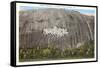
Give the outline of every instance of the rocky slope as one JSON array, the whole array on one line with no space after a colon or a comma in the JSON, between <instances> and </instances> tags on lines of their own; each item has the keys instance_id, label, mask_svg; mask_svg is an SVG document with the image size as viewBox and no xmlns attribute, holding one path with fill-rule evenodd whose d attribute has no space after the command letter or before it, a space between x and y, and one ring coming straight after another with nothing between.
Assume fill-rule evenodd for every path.
<instances>
[{"instance_id":1,"label":"rocky slope","mask_svg":"<svg viewBox=\"0 0 100 68\"><path fill-rule=\"evenodd\" d=\"M72 10L56 9L50 8L48 9L33 10L29 11L20 11L19 14L20 12L19 19L19 36L20 48L31 48L35 46L45 47L52 46L58 48L64 49L65 48L74 48L78 47L85 42L90 40L94 40L94 18L93 16L89 16L85 15L82 14L77 11Z\"/></svg>"}]
</instances>

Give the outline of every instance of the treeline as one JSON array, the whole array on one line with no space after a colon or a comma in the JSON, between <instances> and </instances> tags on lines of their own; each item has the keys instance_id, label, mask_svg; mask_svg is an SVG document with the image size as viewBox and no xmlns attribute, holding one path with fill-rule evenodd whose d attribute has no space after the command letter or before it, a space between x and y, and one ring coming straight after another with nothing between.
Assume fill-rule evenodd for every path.
<instances>
[{"instance_id":1,"label":"treeline","mask_svg":"<svg viewBox=\"0 0 100 68\"><path fill-rule=\"evenodd\" d=\"M41 60L46 60L55 59L53 60L60 59L76 59L80 58L78 59L87 58L93 58L94 56L94 41L90 41L85 43L84 44L77 48L66 48L62 51L61 49L53 47L47 47L43 48L39 47L27 48L20 48L19 51L19 60L22 61L26 61Z\"/></svg>"}]
</instances>

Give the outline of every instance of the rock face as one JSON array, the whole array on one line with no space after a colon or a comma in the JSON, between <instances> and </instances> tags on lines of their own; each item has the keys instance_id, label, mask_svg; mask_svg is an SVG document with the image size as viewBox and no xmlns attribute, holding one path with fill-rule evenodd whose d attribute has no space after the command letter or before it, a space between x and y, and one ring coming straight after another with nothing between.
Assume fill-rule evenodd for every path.
<instances>
[{"instance_id":1,"label":"rock face","mask_svg":"<svg viewBox=\"0 0 100 68\"><path fill-rule=\"evenodd\" d=\"M43 47L53 46L54 47L63 49L64 48L75 48L81 46L79 45L85 42L90 40L94 40L94 16L90 16L84 15L80 13L77 11L72 10L56 9L50 8L48 9L43 9L27 11L20 11L19 14L20 12L19 19L19 38L20 48L31 48L36 46Z\"/></svg>"}]
</instances>

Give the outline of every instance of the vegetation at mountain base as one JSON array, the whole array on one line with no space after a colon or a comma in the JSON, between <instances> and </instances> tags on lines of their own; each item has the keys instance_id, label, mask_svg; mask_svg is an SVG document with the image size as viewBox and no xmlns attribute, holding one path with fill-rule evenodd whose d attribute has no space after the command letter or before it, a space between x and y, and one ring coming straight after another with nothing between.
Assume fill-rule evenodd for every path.
<instances>
[{"instance_id":1,"label":"vegetation at mountain base","mask_svg":"<svg viewBox=\"0 0 100 68\"><path fill-rule=\"evenodd\" d=\"M52 47L49 46L49 47L42 48L38 46L39 47L27 48L20 48L19 51L19 60L20 62L27 61L34 61L47 60L51 60L66 59L79 59L90 58L94 58L94 41L89 41L85 43L84 44L77 48L66 48L62 51L61 49L50 46Z\"/></svg>"}]
</instances>

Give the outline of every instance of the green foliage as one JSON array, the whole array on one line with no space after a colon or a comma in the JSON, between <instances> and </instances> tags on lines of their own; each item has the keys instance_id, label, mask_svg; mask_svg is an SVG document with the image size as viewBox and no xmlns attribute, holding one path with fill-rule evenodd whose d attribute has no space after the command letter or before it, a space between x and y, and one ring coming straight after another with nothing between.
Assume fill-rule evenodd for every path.
<instances>
[{"instance_id":1,"label":"green foliage","mask_svg":"<svg viewBox=\"0 0 100 68\"><path fill-rule=\"evenodd\" d=\"M43 56L47 57L51 54L51 50L48 48L45 49L44 48L42 52Z\"/></svg>"},{"instance_id":2,"label":"green foliage","mask_svg":"<svg viewBox=\"0 0 100 68\"><path fill-rule=\"evenodd\" d=\"M37 60L52 59L70 59L77 58L75 59L80 58L93 58L94 56L94 42L92 41L91 41L84 43L84 44L77 48L65 48L63 52L60 48L51 47L53 46L49 47L51 46L43 48L38 47L28 48L24 49L26 48L20 48L19 51L19 58L21 62L21 60L25 61L26 59L26 61L30 59L31 60L32 59L33 60Z\"/></svg>"}]
</instances>

